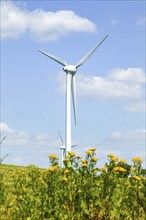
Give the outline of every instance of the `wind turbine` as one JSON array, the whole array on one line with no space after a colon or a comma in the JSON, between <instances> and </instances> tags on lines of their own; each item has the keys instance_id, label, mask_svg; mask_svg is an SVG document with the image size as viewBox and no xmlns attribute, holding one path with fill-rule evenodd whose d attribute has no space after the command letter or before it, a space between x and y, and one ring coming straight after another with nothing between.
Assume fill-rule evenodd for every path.
<instances>
[{"instance_id":1,"label":"wind turbine","mask_svg":"<svg viewBox=\"0 0 146 220\"><path fill-rule=\"evenodd\" d=\"M58 129L58 133L62 144L60 148L61 150L61 167L63 167L63 161L65 158L65 147L63 139ZM72 145L71 148L78 146L76 145Z\"/></svg>"},{"instance_id":2,"label":"wind turbine","mask_svg":"<svg viewBox=\"0 0 146 220\"><path fill-rule=\"evenodd\" d=\"M6 138L6 136L4 136L1 140L1 134L0 137L0 153L1 151L1 145ZM5 155L1 158L1 154L0 157L0 165L3 161L9 154L7 154Z\"/></svg>"},{"instance_id":3,"label":"wind turbine","mask_svg":"<svg viewBox=\"0 0 146 220\"><path fill-rule=\"evenodd\" d=\"M107 34L107 36L103 38L101 42L95 46L92 50L89 51L87 55L82 58L76 65L71 65L69 64L64 60L51 54L49 54L40 50L37 50L46 56L50 58L60 64L63 65L63 69L66 74L66 114L65 133L65 153L67 157L68 152L71 151L71 92L72 94L73 107L75 126L76 124L76 92L75 75L76 73L78 68L86 62L96 50L105 40L108 36Z\"/></svg>"}]
</instances>

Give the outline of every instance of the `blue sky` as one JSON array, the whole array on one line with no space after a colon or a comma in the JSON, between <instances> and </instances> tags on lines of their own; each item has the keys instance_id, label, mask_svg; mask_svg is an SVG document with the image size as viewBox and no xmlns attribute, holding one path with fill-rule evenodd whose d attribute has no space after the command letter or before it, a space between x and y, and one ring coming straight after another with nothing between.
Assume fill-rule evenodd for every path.
<instances>
[{"instance_id":1,"label":"blue sky","mask_svg":"<svg viewBox=\"0 0 146 220\"><path fill-rule=\"evenodd\" d=\"M72 119L72 143L78 145L74 150L77 154L84 155L84 152L90 147L96 147L100 165L106 162L108 153L112 153L121 158L124 158L131 163L131 157L140 156L145 160L145 26L146 22L145 5L145 1L1 1L1 137L7 136L1 147L1 157L8 153L10 155L5 159L5 163L22 165L35 164L41 167L48 167L48 155L53 152L61 158L61 152L59 148L61 144L57 131L59 129L64 139L65 133L65 74L62 70L62 66L54 62L37 51L39 49L60 57L72 64L77 63L82 57L108 34L109 36L106 40L86 63L78 69L76 76L77 84L77 126L75 127Z\"/></svg>"}]
</instances>

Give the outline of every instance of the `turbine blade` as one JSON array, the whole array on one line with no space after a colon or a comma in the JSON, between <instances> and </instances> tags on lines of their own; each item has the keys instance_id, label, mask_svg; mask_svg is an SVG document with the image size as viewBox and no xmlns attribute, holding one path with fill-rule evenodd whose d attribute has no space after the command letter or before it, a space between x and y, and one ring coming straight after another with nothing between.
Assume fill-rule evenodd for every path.
<instances>
[{"instance_id":1,"label":"turbine blade","mask_svg":"<svg viewBox=\"0 0 146 220\"><path fill-rule=\"evenodd\" d=\"M73 108L74 116L74 120L76 126L76 88L75 79L75 75L72 75L71 87L72 95Z\"/></svg>"},{"instance_id":2,"label":"turbine blade","mask_svg":"<svg viewBox=\"0 0 146 220\"><path fill-rule=\"evenodd\" d=\"M71 148L78 146L76 145L72 145Z\"/></svg>"},{"instance_id":3,"label":"turbine blade","mask_svg":"<svg viewBox=\"0 0 146 220\"><path fill-rule=\"evenodd\" d=\"M62 145L64 145L62 136L61 135L59 131L60 130L57 130L61 141L62 143Z\"/></svg>"},{"instance_id":4,"label":"turbine blade","mask_svg":"<svg viewBox=\"0 0 146 220\"><path fill-rule=\"evenodd\" d=\"M108 36L108 35L97 45L96 46L96 47L89 51L87 55L84 57L75 65L76 67L77 68L85 63L91 56L96 50L104 41Z\"/></svg>"},{"instance_id":5,"label":"turbine blade","mask_svg":"<svg viewBox=\"0 0 146 220\"><path fill-rule=\"evenodd\" d=\"M38 50L39 52L54 60L55 61L64 66L68 65L67 62L60 58L53 55L47 53L40 50Z\"/></svg>"},{"instance_id":6,"label":"turbine blade","mask_svg":"<svg viewBox=\"0 0 146 220\"><path fill-rule=\"evenodd\" d=\"M3 140L0 140L0 144L2 144L2 143L6 138L6 136L1 139ZM1 138L1 134L0 136Z\"/></svg>"}]
</instances>

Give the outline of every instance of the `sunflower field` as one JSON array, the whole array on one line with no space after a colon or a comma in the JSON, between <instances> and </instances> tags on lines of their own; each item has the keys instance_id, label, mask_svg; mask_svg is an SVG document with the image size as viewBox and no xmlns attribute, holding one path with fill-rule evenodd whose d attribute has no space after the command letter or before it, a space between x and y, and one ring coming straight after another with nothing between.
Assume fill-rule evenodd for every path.
<instances>
[{"instance_id":1,"label":"sunflower field","mask_svg":"<svg viewBox=\"0 0 146 220\"><path fill-rule=\"evenodd\" d=\"M0 166L0 220L146 220L146 170L142 168L142 159L138 157L132 158L132 165L127 164L126 160L117 158L117 157L111 154L107 155L108 159L104 167L98 167L98 159L96 156L96 148L91 148L85 152L87 153L84 159L72 152L69 152L68 158L64 160L64 168L59 167L58 158L57 156L53 154L49 155L50 167L46 169L42 169L34 165L30 165L26 167L14 167L2 164Z\"/></svg>"}]
</instances>

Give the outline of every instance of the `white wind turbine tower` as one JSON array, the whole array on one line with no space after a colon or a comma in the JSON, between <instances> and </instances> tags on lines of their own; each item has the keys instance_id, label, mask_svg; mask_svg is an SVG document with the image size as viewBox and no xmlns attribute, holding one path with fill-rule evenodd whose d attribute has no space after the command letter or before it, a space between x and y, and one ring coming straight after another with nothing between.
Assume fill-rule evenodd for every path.
<instances>
[{"instance_id":1,"label":"white wind turbine tower","mask_svg":"<svg viewBox=\"0 0 146 220\"><path fill-rule=\"evenodd\" d=\"M62 144L60 148L61 150L61 167L63 167L63 161L65 158L65 147L63 139L58 129L58 133ZM72 145L71 148L78 146L76 145Z\"/></svg>"},{"instance_id":2,"label":"white wind turbine tower","mask_svg":"<svg viewBox=\"0 0 146 220\"><path fill-rule=\"evenodd\" d=\"M40 50L38 51L50 58L62 65L63 65L63 70L65 71L66 75L66 117L65 134L65 154L66 156L68 152L71 151L71 92L72 94L73 108L74 114L74 118L75 124L76 126L76 90L75 79L75 75L77 71L78 67L79 67L85 63L91 56L96 50L104 41L108 36L107 34L106 38L105 36L102 41L98 44L91 50L89 51L87 55L80 60L76 65L70 65L64 60L60 58L42 51Z\"/></svg>"}]
</instances>

